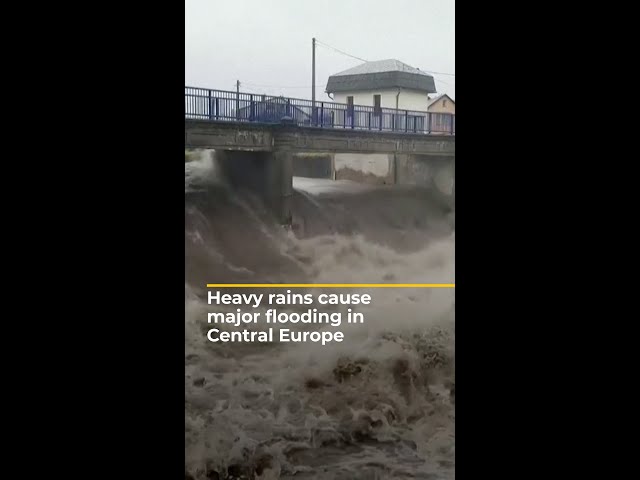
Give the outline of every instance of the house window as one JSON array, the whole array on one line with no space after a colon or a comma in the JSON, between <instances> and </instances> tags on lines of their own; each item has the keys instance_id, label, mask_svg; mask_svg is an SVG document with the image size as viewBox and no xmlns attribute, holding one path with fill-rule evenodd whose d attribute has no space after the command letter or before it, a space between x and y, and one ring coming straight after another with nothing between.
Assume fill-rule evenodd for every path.
<instances>
[{"instance_id":1,"label":"house window","mask_svg":"<svg viewBox=\"0 0 640 480\"><path fill-rule=\"evenodd\" d=\"M347 113L349 117L352 117L354 112L354 97L352 96L348 96L347 99Z\"/></svg>"},{"instance_id":2,"label":"house window","mask_svg":"<svg viewBox=\"0 0 640 480\"><path fill-rule=\"evenodd\" d=\"M381 115L381 95L374 95L374 114L378 116Z\"/></svg>"}]
</instances>

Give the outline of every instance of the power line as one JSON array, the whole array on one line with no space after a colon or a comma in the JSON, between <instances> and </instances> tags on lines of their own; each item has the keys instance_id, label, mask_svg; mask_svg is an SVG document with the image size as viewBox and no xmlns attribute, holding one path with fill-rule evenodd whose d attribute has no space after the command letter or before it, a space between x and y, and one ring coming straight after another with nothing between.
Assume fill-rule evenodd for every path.
<instances>
[{"instance_id":1,"label":"power line","mask_svg":"<svg viewBox=\"0 0 640 480\"><path fill-rule=\"evenodd\" d=\"M364 62L369 62L366 60L361 58L347 53L329 45L319 41L316 38L316 44L329 48L337 52L350 57Z\"/></svg>"},{"instance_id":2,"label":"power line","mask_svg":"<svg viewBox=\"0 0 640 480\"><path fill-rule=\"evenodd\" d=\"M447 73L431 71L427 70L421 70L423 71L434 74L438 75L453 76L455 77L455 74L451 73Z\"/></svg>"},{"instance_id":3,"label":"power line","mask_svg":"<svg viewBox=\"0 0 640 480\"><path fill-rule=\"evenodd\" d=\"M368 61L359 57L349 54L334 47L328 45L316 39L316 44L319 44L334 50L344 55L357 59L366 63L368 63ZM441 72L426 70L421 70L425 72L437 75L451 76L455 77L455 74L451 73Z\"/></svg>"},{"instance_id":4,"label":"power line","mask_svg":"<svg viewBox=\"0 0 640 480\"><path fill-rule=\"evenodd\" d=\"M250 82L243 82L245 85L262 88L283 89L303 89L314 88L311 86L292 86L274 85L258 84ZM338 49L316 39L315 42L317 44L333 50L343 55L368 63L368 61L360 57L355 56ZM427 73L438 75L451 76L455 77L455 74L451 73L439 72L427 70L421 70ZM438 82L454 87L456 86L443 80L438 79ZM324 86L316 86L316 89L324 89Z\"/></svg>"},{"instance_id":5,"label":"power line","mask_svg":"<svg viewBox=\"0 0 640 480\"><path fill-rule=\"evenodd\" d=\"M257 84L250 82L243 82L243 84L256 87L271 88L311 88L311 86L291 86L273 85ZM316 88L325 88L322 86L316 86Z\"/></svg>"},{"instance_id":6,"label":"power line","mask_svg":"<svg viewBox=\"0 0 640 480\"><path fill-rule=\"evenodd\" d=\"M450 86L455 87L455 84L452 84L439 79L437 81L439 82Z\"/></svg>"},{"instance_id":7,"label":"power line","mask_svg":"<svg viewBox=\"0 0 640 480\"><path fill-rule=\"evenodd\" d=\"M245 85L249 87L267 88L274 89L308 89L312 87L307 85L305 86L295 86L277 85L257 84L250 82L241 82L241 85ZM440 79L436 81L455 88L455 84L450 83ZM317 89L324 89L326 86L320 85L315 87Z\"/></svg>"}]
</instances>

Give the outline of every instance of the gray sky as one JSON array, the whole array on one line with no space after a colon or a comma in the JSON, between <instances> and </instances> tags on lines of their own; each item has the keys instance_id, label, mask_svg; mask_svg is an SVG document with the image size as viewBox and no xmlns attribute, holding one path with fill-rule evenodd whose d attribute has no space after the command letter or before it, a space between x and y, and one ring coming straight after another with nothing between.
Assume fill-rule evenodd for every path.
<instances>
[{"instance_id":1,"label":"gray sky","mask_svg":"<svg viewBox=\"0 0 640 480\"><path fill-rule=\"evenodd\" d=\"M234 91L236 79L241 81L241 91L311 99L311 37L342 51L369 61L395 58L422 70L455 74L455 0L185 0L185 85ZM329 99L324 92L329 75L363 63L319 45L316 49L316 99ZM446 93L455 99L455 76L434 75L438 93Z\"/></svg>"}]
</instances>

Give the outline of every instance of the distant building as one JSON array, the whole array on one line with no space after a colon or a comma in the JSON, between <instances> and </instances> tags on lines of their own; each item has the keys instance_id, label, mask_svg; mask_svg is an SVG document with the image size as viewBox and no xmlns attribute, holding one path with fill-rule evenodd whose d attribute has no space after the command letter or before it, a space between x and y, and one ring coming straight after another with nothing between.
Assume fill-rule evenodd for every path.
<instances>
[{"instance_id":1,"label":"distant building","mask_svg":"<svg viewBox=\"0 0 640 480\"><path fill-rule=\"evenodd\" d=\"M434 78L430 75L395 59L368 62L330 76L327 83L326 92L333 95L334 102L342 104L371 106L375 108L386 108L419 111L426 111L430 93L436 93Z\"/></svg>"},{"instance_id":2,"label":"distant building","mask_svg":"<svg viewBox=\"0 0 640 480\"><path fill-rule=\"evenodd\" d=\"M427 111L434 113L444 113L455 114L455 101L446 94L441 94L430 99L427 107Z\"/></svg>"}]
</instances>

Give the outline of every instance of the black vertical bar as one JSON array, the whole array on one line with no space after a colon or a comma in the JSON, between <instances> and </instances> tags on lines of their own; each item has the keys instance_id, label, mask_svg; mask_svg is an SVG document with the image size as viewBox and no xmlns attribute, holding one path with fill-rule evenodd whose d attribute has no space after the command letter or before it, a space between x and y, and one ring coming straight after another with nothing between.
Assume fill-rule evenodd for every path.
<instances>
[{"instance_id":1,"label":"black vertical bar","mask_svg":"<svg viewBox=\"0 0 640 480\"><path fill-rule=\"evenodd\" d=\"M239 85L235 88L237 88L236 95L236 121L240 121L240 82L239 82L235 85Z\"/></svg>"},{"instance_id":2,"label":"black vertical bar","mask_svg":"<svg viewBox=\"0 0 640 480\"><path fill-rule=\"evenodd\" d=\"M430 134L431 132L432 114L430 111L428 114L427 112L427 133Z\"/></svg>"},{"instance_id":3,"label":"black vertical bar","mask_svg":"<svg viewBox=\"0 0 640 480\"><path fill-rule=\"evenodd\" d=\"M371 130L371 112L368 112L368 130Z\"/></svg>"},{"instance_id":4,"label":"black vertical bar","mask_svg":"<svg viewBox=\"0 0 640 480\"><path fill-rule=\"evenodd\" d=\"M208 114L209 120L212 120L213 116L212 109L212 101L211 103L212 98L212 94L211 90L208 90Z\"/></svg>"},{"instance_id":5,"label":"black vertical bar","mask_svg":"<svg viewBox=\"0 0 640 480\"><path fill-rule=\"evenodd\" d=\"M215 102L215 112L216 119L219 119L219 100L217 96L216 95Z\"/></svg>"},{"instance_id":6,"label":"black vertical bar","mask_svg":"<svg viewBox=\"0 0 640 480\"><path fill-rule=\"evenodd\" d=\"M346 110L343 110L343 128L346 128L346 120L347 116L346 114Z\"/></svg>"},{"instance_id":7,"label":"black vertical bar","mask_svg":"<svg viewBox=\"0 0 640 480\"><path fill-rule=\"evenodd\" d=\"M250 97L250 119L251 123L253 120L254 122L255 108L253 97L253 94L251 94Z\"/></svg>"},{"instance_id":8,"label":"black vertical bar","mask_svg":"<svg viewBox=\"0 0 640 480\"><path fill-rule=\"evenodd\" d=\"M312 124L317 124L315 101L316 103L315 80L315 50L316 38L315 40L315 36L312 40Z\"/></svg>"},{"instance_id":9,"label":"black vertical bar","mask_svg":"<svg viewBox=\"0 0 640 480\"><path fill-rule=\"evenodd\" d=\"M380 110L380 114L378 118L379 118L379 130L382 131L383 124L384 114L382 110Z\"/></svg>"},{"instance_id":10,"label":"black vertical bar","mask_svg":"<svg viewBox=\"0 0 640 480\"><path fill-rule=\"evenodd\" d=\"M408 130L408 112L406 109L405 114L405 132L409 131Z\"/></svg>"},{"instance_id":11,"label":"black vertical bar","mask_svg":"<svg viewBox=\"0 0 640 480\"><path fill-rule=\"evenodd\" d=\"M324 102L321 102L320 117L320 126L323 127L324 121Z\"/></svg>"}]
</instances>

